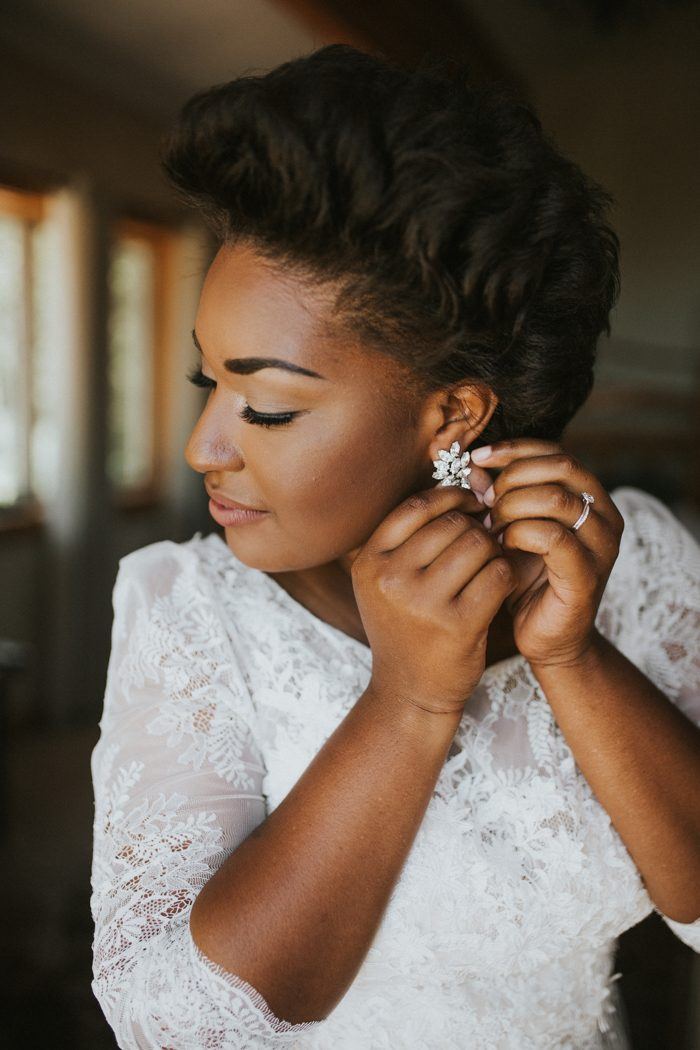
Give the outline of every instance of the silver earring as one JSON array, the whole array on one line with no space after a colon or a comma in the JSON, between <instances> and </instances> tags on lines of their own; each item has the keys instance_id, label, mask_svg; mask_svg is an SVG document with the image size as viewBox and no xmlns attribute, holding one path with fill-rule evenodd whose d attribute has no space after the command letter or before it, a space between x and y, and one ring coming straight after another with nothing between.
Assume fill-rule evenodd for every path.
<instances>
[{"instance_id":1,"label":"silver earring","mask_svg":"<svg viewBox=\"0 0 700 1050\"><path fill-rule=\"evenodd\" d=\"M432 461L437 470L431 476L438 479L438 486L460 486L466 489L472 489L468 477L471 472L472 468L466 465L470 462L470 454L467 449L461 456L459 441L454 441L448 451L442 450L438 452L438 459Z\"/></svg>"}]
</instances>

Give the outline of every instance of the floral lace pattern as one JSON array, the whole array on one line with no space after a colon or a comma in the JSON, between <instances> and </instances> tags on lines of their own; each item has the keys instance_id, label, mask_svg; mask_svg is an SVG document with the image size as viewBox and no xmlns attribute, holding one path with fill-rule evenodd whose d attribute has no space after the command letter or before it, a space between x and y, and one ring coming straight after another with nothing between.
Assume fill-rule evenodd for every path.
<instances>
[{"instance_id":1,"label":"floral lace pattern","mask_svg":"<svg viewBox=\"0 0 700 1050\"><path fill-rule=\"evenodd\" d=\"M217 532L182 543L157 542L121 558L113 595L114 620L100 737L91 757L95 807L91 910L95 926L92 987L121 1047L190 1050L289 1046L303 1050L512 1050L625 1050L628 1046L612 964L617 937L654 908L623 842L581 772L525 659L517 655L487 668L470 700L416 836L363 964L342 1000L324 1021L293 1024L275 1016L259 990L206 957L190 937L189 914L196 895L229 854L278 806L370 682L371 651L298 604L272 578L239 562ZM611 493L626 522L620 551L598 612L598 628L696 723L700 725L700 548L664 505L638 489L622 488ZM700 952L700 922L683 924L661 916L683 941Z\"/></svg>"}]
</instances>

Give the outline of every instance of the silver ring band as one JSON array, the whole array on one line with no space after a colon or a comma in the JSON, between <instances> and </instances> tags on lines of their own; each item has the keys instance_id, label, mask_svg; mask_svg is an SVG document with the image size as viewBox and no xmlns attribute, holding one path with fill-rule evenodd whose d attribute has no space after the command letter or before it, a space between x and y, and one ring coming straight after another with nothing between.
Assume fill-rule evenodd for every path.
<instances>
[{"instance_id":1,"label":"silver ring band","mask_svg":"<svg viewBox=\"0 0 700 1050\"><path fill-rule=\"evenodd\" d=\"M594 497L585 491L581 493L581 497L584 502L584 507L576 522L571 526L571 530L574 531L578 530L585 521L589 513L590 505L595 502Z\"/></svg>"}]
</instances>

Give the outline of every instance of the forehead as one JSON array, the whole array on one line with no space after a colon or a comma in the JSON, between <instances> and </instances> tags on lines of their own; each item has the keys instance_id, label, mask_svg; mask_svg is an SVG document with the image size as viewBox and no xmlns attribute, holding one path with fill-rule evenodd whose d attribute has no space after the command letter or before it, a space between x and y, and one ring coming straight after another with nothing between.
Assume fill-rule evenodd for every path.
<instances>
[{"instance_id":1,"label":"forehead","mask_svg":"<svg viewBox=\"0 0 700 1050\"><path fill-rule=\"evenodd\" d=\"M219 249L206 275L195 319L195 329L204 354L211 361L218 358L251 356L283 358L318 372L330 380L342 381L355 378L372 382L393 378L397 363L363 343L333 319L332 308L336 290L331 286L320 288L310 286L291 273L285 275L283 263L274 263L258 254L251 247L240 245L226 246Z\"/></svg>"},{"instance_id":2,"label":"forehead","mask_svg":"<svg viewBox=\"0 0 700 1050\"><path fill-rule=\"evenodd\" d=\"M243 356L261 356L282 357L327 375L334 362L340 365L344 355L336 344L338 334L332 328L329 310L331 295L308 287L291 275L285 275L281 264L275 265L249 248L240 246L223 246L218 251L206 275L194 324L206 357Z\"/></svg>"}]
</instances>

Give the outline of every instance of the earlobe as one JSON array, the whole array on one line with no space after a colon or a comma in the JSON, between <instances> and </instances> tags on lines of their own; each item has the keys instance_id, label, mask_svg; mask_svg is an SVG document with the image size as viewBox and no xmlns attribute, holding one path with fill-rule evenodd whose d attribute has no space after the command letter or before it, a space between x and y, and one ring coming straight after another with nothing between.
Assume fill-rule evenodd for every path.
<instances>
[{"instance_id":1,"label":"earlobe","mask_svg":"<svg viewBox=\"0 0 700 1050\"><path fill-rule=\"evenodd\" d=\"M438 449L437 458L432 461L435 469L431 476L437 479L436 486L459 486L472 490L479 501L483 505L483 494L493 482L493 477L483 468L472 463L469 451L465 447L463 452L459 441L455 440L448 449Z\"/></svg>"},{"instance_id":2,"label":"earlobe","mask_svg":"<svg viewBox=\"0 0 700 1050\"><path fill-rule=\"evenodd\" d=\"M454 441L448 450L439 450L437 459L433 460L433 464L436 468L431 477L438 479L438 486L460 486L466 489L471 489L469 477L473 469L468 465L470 461L470 455L468 451L461 452L459 441Z\"/></svg>"}]
</instances>

